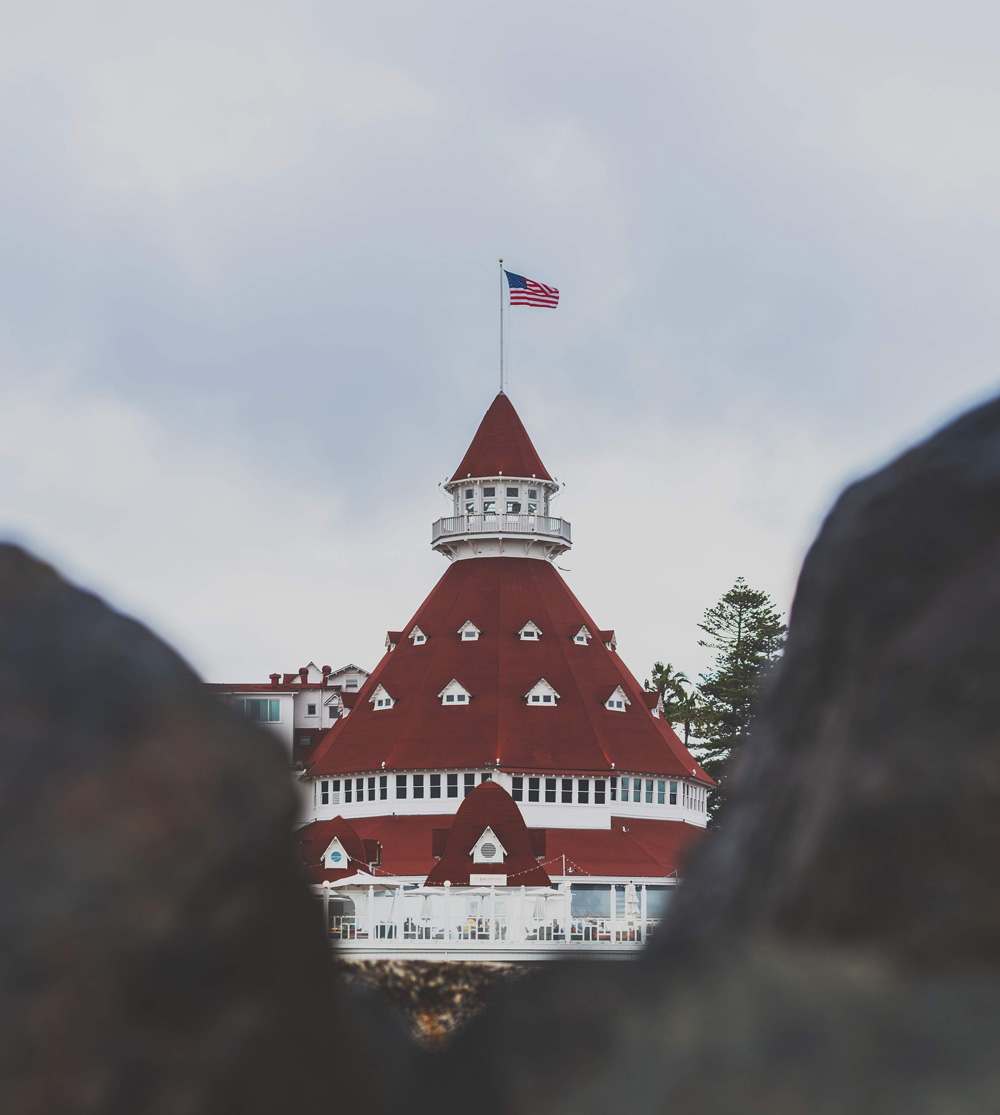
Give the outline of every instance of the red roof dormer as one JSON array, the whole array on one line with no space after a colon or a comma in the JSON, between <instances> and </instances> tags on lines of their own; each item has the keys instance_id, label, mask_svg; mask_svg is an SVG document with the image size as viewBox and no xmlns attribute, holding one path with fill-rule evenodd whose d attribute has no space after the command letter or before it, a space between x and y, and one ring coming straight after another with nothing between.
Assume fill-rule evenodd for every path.
<instances>
[{"instance_id":1,"label":"red roof dormer","mask_svg":"<svg viewBox=\"0 0 1000 1115\"><path fill-rule=\"evenodd\" d=\"M551 882L547 873L537 861L531 837L516 803L500 785L492 781L480 783L464 800L456 813L445 843L443 855L427 877L426 885L443 885L447 880L454 886L469 886L471 873L489 870L473 863L472 851L488 828L505 851L504 862L496 868L505 878L503 885L549 886Z\"/></svg>"},{"instance_id":2,"label":"red roof dormer","mask_svg":"<svg viewBox=\"0 0 1000 1115\"><path fill-rule=\"evenodd\" d=\"M452 478L453 483L469 477L488 477L503 476L552 480L540 459L516 411L507 396L501 392L494 400L483 418L465 455Z\"/></svg>"}]
</instances>

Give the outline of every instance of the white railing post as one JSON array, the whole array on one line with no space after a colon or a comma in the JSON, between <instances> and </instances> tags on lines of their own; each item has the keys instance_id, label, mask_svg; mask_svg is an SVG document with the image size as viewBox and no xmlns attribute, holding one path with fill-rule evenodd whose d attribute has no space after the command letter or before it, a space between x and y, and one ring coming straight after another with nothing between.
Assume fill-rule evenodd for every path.
<instances>
[{"instance_id":1,"label":"white railing post","mask_svg":"<svg viewBox=\"0 0 1000 1115\"><path fill-rule=\"evenodd\" d=\"M370 941L374 939L375 913L374 900L374 887L369 885L368 892L368 905L367 918L368 938Z\"/></svg>"}]
</instances>

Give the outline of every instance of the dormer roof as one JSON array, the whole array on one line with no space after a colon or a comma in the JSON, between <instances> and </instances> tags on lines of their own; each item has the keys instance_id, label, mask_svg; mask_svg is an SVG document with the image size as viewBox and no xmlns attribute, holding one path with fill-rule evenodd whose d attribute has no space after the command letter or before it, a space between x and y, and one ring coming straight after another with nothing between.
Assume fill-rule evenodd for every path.
<instances>
[{"instance_id":1,"label":"dormer roof","mask_svg":"<svg viewBox=\"0 0 1000 1115\"><path fill-rule=\"evenodd\" d=\"M387 770L481 769L487 761L507 771L605 771L632 772L676 778L695 777L707 785L713 784L662 717L611 715L600 707L619 684L636 710L645 706L642 687L617 655L589 652L572 641L582 627L595 634L599 629L550 562L497 556L489 560L455 561L403 629L455 633L472 614L485 633L473 648L456 635L430 638L418 653L387 653L367 681L351 716L338 720L316 747L308 774L325 777L378 769L385 760ZM442 706L438 693L455 677L474 697L461 714ZM531 705L524 696L543 677L559 695L557 703ZM379 684L398 702L394 716L382 715L366 700ZM529 616L547 634L526 644L514 636Z\"/></svg>"},{"instance_id":2,"label":"dormer roof","mask_svg":"<svg viewBox=\"0 0 1000 1115\"><path fill-rule=\"evenodd\" d=\"M470 873L482 873L485 865L473 863L473 850L481 841L488 828L505 852L503 864L497 863L497 871L506 875L508 886L550 886L549 875L537 862L528 829L516 804L504 788L492 780L480 784L465 798L455 815L446 841L443 855L427 877L426 885L443 885L447 879L454 886L470 885Z\"/></svg>"},{"instance_id":3,"label":"dormer roof","mask_svg":"<svg viewBox=\"0 0 1000 1115\"><path fill-rule=\"evenodd\" d=\"M551 481L551 477L542 463L516 411L507 396L502 392L497 395L481 422L466 453L452 478L452 483L471 477L493 477L502 476L537 479Z\"/></svg>"}]
</instances>

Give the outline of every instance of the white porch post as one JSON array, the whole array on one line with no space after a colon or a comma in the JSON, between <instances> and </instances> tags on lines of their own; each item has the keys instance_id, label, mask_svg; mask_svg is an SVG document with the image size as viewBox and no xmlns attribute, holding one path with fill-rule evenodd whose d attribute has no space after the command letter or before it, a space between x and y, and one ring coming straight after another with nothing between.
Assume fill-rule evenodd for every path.
<instances>
[{"instance_id":1,"label":"white porch post","mask_svg":"<svg viewBox=\"0 0 1000 1115\"><path fill-rule=\"evenodd\" d=\"M571 883L567 881L563 883L564 901L564 940L568 943L571 939Z\"/></svg>"},{"instance_id":2,"label":"white porch post","mask_svg":"<svg viewBox=\"0 0 1000 1115\"><path fill-rule=\"evenodd\" d=\"M617 884L612 884L610 890L610 910L611 942L613 945L617 940Z\"/></svg>"},{"instance_id":3,"label":"white porch post","mask_svg":"<svg viewBox=\"0 0 1000 1115\"><path fill-rule=\"evenodd\" d=\"M368 907L367 916L368 938L371 942L374 938L375 913L374 904L374 887L369 885L368 892Z\"/></svg>"},{"instance_id":4,"label":"white porch post","mask_svg":"<svg viewBox=\"0 0 1000 1115\"><path fill-rule=\"evenodd\" d=\"M647 887L644 883L641 888L640 897L640 922L641 938L644 944L647 939Z\"/></svg>"},{"instance_id":5,"label":"white porch post","mask_svg":"<svg viewBox=\"0 0 1000 1115\"><path fill-rule=\"evenodd\" d=\"M395 928L394 932L397 943L402 942L403 932L403 889L401 885L397 889L397 901L394 913Z\"/></svg>"},{"instance_id":6,"label":"white porch post","mask_svg":"<svg viewBox=\"0 0 1000 1115\"><path fill-rule=\"evenodd\" d=\"M451 918L450 887L443 887L444 895L444 939L447 941L452 939Z\"/></svg>"},{"instance_id":7,"label":"white porch post","mask_svg":"<svg viewBox=\"0 0 1000 1115\"><path fill-rule=\"evenodd\" d=\"M490 892L490 940L494 942L497 938L496 925L496 903L495 888L491 883Z\"/></svg>"}]
</instances>

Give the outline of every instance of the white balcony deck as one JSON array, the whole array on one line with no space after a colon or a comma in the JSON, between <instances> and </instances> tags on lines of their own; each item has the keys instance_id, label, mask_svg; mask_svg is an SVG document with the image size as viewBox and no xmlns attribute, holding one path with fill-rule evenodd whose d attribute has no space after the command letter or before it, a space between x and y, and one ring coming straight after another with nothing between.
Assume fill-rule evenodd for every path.
<instances>
[{"instance_id":1,"label":"white balcony deck","mask_svg":"<svg viewBox=\"0 0 1000 1115\"><path fill-rule=\"evenodd\" d=\"M649 917L646 886L630 890L614 886L609 897L612 915L570 914L570 888L456 889L451 892L423 887L408 891L401 888L350 887L354 911L342 907L347 891L328 890L323 899L330 939L344 959L406 959L536 961L576 955L624 959L641 951L659 923L659 917ZM623 913L619 898L623 897L627 912Z\"/></svg>"},{"instance_id":2,"label":"white balcony deck","mask_svg":"<svg viewBox=\"0 0 1000 1115\"><path fill-rule=\"evenodd\" d=\"M571 545L571 524L564 519L548 516L521 514L472 514L440 518L432 524L432 544L444 539L469 535L535 535L560 540Z\"/></svg>"}]
</instances>

